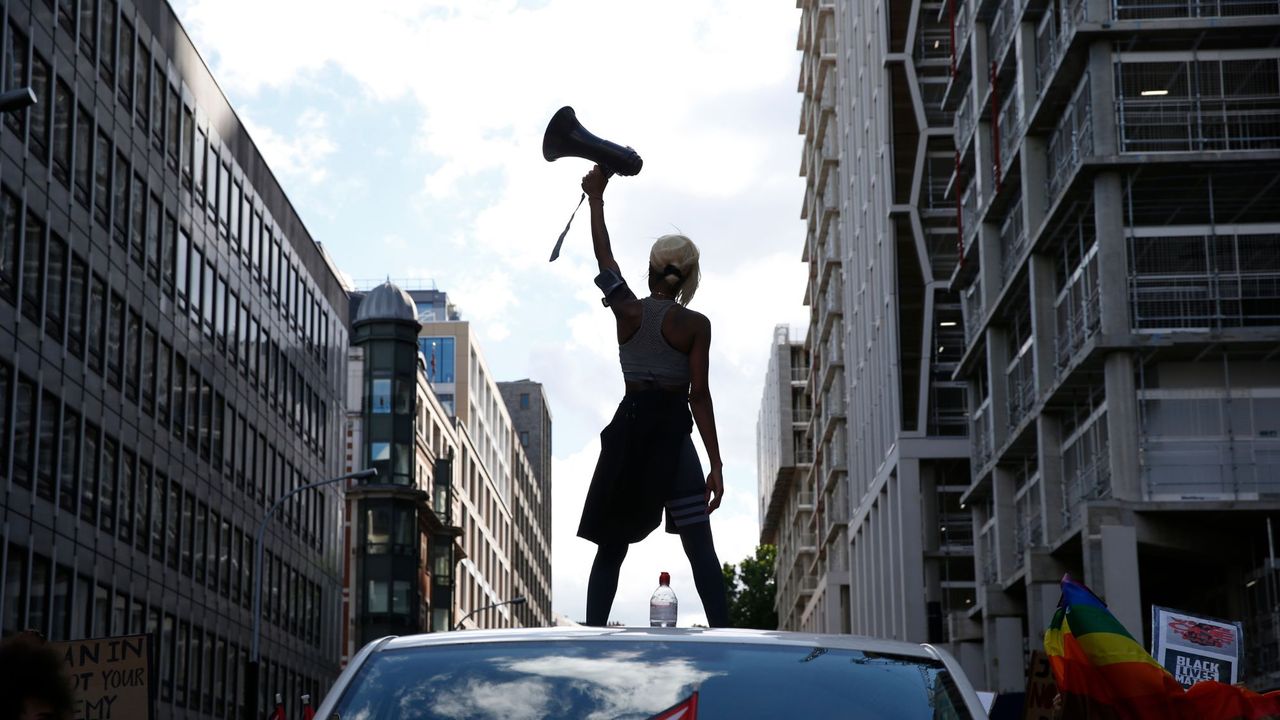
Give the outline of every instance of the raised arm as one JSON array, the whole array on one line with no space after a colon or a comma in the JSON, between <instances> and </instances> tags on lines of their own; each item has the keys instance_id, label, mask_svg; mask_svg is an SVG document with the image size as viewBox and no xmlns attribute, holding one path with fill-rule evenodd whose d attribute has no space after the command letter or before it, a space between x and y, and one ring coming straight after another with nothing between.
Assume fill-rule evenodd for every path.
<instances>
[{"instance_id":1,"label":"raised arm","mask_svg":"<svg viewBox=\"0 0 1280 720\"><path fill-rule=\"evenodd\" d=\"M609 179L597 164L582 180L582 190L587 195L590 212L590 220L593 246L600 270L609 270L620 274L619 266L613 256L608 232L603 215L603 194Z\"/></svg>"},{"instance_id":2,"label":"raised arm","mask_svg":"<svg viewBox=\"0 0 1280 720\"><path fill-rule=\"evenodd\" d=\"M691 412L696 423L710 463L707 479L707 495L709 511L713 511L720 506L724 492L722 473L722 464L714 416L713 402L708 383L709 365L709 351L711 339L711 324L704 316L696 315L700 321L689 356L691 379L689 399Z\"/></svg>"}]
</instances>

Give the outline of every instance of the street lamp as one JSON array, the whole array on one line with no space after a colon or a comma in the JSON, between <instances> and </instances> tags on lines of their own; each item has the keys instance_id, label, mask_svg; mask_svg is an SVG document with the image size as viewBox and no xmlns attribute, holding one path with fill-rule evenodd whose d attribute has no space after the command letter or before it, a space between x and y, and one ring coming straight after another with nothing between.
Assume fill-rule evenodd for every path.
<instances>
[{"instance_id":1,"label":"street lamp","mask_svg":"<svg viewBox=\"0 0 1280 720\"><path fill-rule=\"evenodd\" d=\"M0 93L0 112L6 113L19 111L35 104L37 99L33 91L30 87L21 87Z\"/></svg>"},{"instance_id":2,"label":"street lamp","mask_svg":"<svg viewBox=\"0 0 1280 720\"><path fill-rule=\"evenodd\" d=\"M263 555L263 540L268 523L277 510L291 497L303 491L351 479L364 479L376 477L377 473L376 469L366 469L305 485L292 490L276 500L263 516L256 534L255 543L251 649L249 662L246 672L244 707L245 720L252 720L256 713L259 684L262 575Z\"/></svg>"},{"instance_id":3,"label":"street lamp","mask_svg":"<svg viewBox=\"0 0 1280 720\"><path fill-rule=\"evenodd\" d=\"M516 605L523 604L527 601L524 595L514 597L510 600L500 602L488 605L477 609L470 612L461 619L454 628L455 631L461 629L464 622L472 616L480 612L508 604Z\"/></svg>"}]
</instances>

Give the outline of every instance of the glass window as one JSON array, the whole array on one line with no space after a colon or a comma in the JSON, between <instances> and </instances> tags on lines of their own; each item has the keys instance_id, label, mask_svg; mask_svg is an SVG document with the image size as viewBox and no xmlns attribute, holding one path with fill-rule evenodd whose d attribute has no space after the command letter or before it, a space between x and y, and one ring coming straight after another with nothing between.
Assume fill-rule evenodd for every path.
<instances>
[{"instance_id":1,"label":"glass window","mask_svg":"<svg viewBox=\"0 0 1280 720\"><path fill-rule=\"evenodd\" d=\"M52 98L52 73L48 62L37 52L33 52L32 65L32 89L37 100L30 108L31 128L29 139L32 156L42 162L47 162L50 127L50 109L53 105Z\"/></svg>"},{"instance_id":2,"label":"glass window","mask_svg":"<svg viewBox=\"0 0 1280 720\"><path fill-rule=\"evenodd\" d=\"M195 531L194 518L196 513L194 497L188 492L183 492L182 525L181 571L184 576L190 576L192 572L192 555L195 542Z\"/></svg>"},{"instance_id":3,"label":"glass window","mask_svg":"<svg viewBox=\"0 0 1280 720\"><path fill-rule=\"evenodd\" d=\"M169 568L175 570L179 569L181 527L182 517L182 501L183 495L181 487L176 479L170 479L168 499L166 505L165 546L168 550L166 562Z\"/></svg>"},{"instance_id":4,"label":"glass window","mask_svg":"<svg viewBox=\"0 0 1280 720\"><path fill-rule=\"evenodd\" d=\"M139 392L142 349L142 325L141 316L136 312L130 310L128 314L123 351L125 360L124 365L126 398L137 403Z\"/></svg>"},{"instance_id":5,"label":"glass window","mask_svg":"<svg viewBox=\"0 0 1280 720\"><path fill-rule=\"evenodd\" d=\"M134 96L136 100L135 119L145 134L149 131L151 115L151 85L152 81L151 72L152 65L150 52L146 47L146 43L140 32L139 34L137 52L136 79Z\"/></svg>"},{"instance_id":6,"label":"glass window","mask_svg":"<svg viewBox=\"0 0 1280 720\"><path fill-rule=\"evenodd\" d=\"M45 390L42 394L40 413L37 460L36 465L36 491L38 496L52 502L54 498L56 481L57 442L59 438L59 411L60 403L58 397Z\"/></svg>"},{"instance_id":7,"label":"glass window","mask_svg":"<svg viewBox=\"0 0 1280 720\"><path fill-rule=\"evenodd\" d=\"M367 584L366 609L366 613L387 613L389 609L388 586L385 581L368 580Z\"/></svg>"},{"instance_id":8,"label":"glass window","mask_svg":"<svg viewBox=\"0 0 1280 720\"><path fill-rule=\"evenodd\" d=\"M167 210L164 215L164 223L161 233L161 283L163 294L171 301L175 300L176 285L180 283L183 287L182 295L185 299L185 273L187 237L184 232L180 236L175 216Z\"/></svg>"},{"instance_id":9,"label":"glass window","mask_svg":"<svg viewBox=\"0 0 1280 720\"><path fill-rule=\"evenodd\" d=\"M187 366L185 357L180 353L175 352L173 379L172 403L173 419L172 427L174 435L180 441L183 437L186 419L187 405L186 385L187 381Z\"/></svg>"},{"instance_id":10,"label":"glass window","mask_svg":"<svg viewBox=\"0 0 1280 720\"><path fill-rule=\"evenodd\" d=\"M157 419L163 427L168 427L170 420L170 399L173 393L171 385L171 370L170 366L172 355L172 349L168 342L160 340L160 347L156 363L156 411Z\"/></svg>"},{"instance_id":11,"label":"glass window","mask_svg":"<svg viewBox=\"0 0 1280 720\"><path fill-rule=\"evenodd\" d=\"M161 278L160 267L164 251L161 231L163 210L159 196L152 192L147 208L145 223L145 238L144 238L148 275L153 282L159 282Z\"/></svg>"},{"instance_id":12,"label":"glass window","mask_svg":"<svg viewBox=\"0 0 1280 720\"><path fill-rule=\"evenodd\" d=\"M118 98L128 111L132 111L132 100L134 88L134 49L135 38L133 26L126 20L122 20L120 24L119 43L118 90L119 88Z\"/></svg>"},{"instance_id":13,"label":"glass window","mask_svg":"<svg viewBox=\"0 0 1280 720\"><path fill-rule=\"evenodd\" d=\"M530 406L530 395L527 393L521 393L519 396L519 407L522 409L528 409Z\"/></svg>"},{"instance_id":14,"label":"glass window","mask_svg":"<svg viewBox=\"0 0 1280 720\"><path fill-rule=\"evenodd\" d=\"M130 163L127 157L120 151L116 155L113 191L113 219L114 237L118 245L125 248L127 241L127 234L130 215L130 200L131 184Z\"/></svg>"},{"instance_id":15,"label":"glass window","mask_svg":"<svg viewBox=\"0 0 1280 720\"><path fill-rule=\"evenodd\" d=\"M80 458L79 453L81 436L79 414L68 406L64 408L61 420L61 436L60 453L61 457L59 487L59 505L62 510L74 513L79 499Z\"/></svg>"},{"instance_id":16,"label":"glass window","mask_svg":"<svg viewBox=\"0 0 1280 720\"><path fill-rule=\"evenodd\" d=\"M52 167L55 178L67 188L72 187L70 178L72 151L72 140L74 132L74 107L72 90L69 84L59 78L56 83L53 105L53 146Z\"/></svg>"},{"instance_id":17,"label":"glass window","mask_svg":"<svg viewBox=\"0 0 1280 720\"><path fill-rule=\"evenodd\" d=\"M94 220L104 229L109 227L109 220L112 184L111 183L112 157L111 142L109 137L103 130L99 129L95 149L94 165L95 171L94 204Z\"/></svg>"},{"instance_id":18,"label":"glass window","mask_svg":"<svg viewBox=\"0 0 1280 720\"><path fill-rule=\"evenodd\" d=\"M136 474L136 486L134 490L134 504L133 519L136 523L135 535L137 548L144 556L149 554L152 535L151 517L153 496L151 466L144 461L139 461Z\"/></svg>"},{"instance_id":19,"label":"glass window","mask_svg":"<svg viewBox=\"0 0 1280 720\"><path fill-rule=\"evenodd\" d=\"M41 321L43 313L44 243L45 227L42 220L28 209L24 236L23 259L23 314L37 324Z\"/></svg>"},{"instance_id":20,"label":"glass window","mask_svg":"<svg viewBox=\"0 0 1280 720\"><path fill-rule=\"evenodd\" d=\"M89 59L92 64L96 59L96 51L95 34L98 28L98 22L97 3L90 0L80 0L80 53Z\"/></svg>"},{"instance_id":21,"label":"glass window","mask_svg":"<svg viewBox=\"0 0 1280 720\"><path fill-rule=\"evenodd\" d=\"M100 75L108 88L114 84L115 72L115 59L117 43L116 30L117 17L116 0L102 0L99 21L99 40L101 47L99 58Z\"/></svg>"},{"instance_id":22,"label":"glass window","mask_svg":"<svg viewBox=\"0 0 1280 720\"><path fill-rule=\"evenodd\" d=\"M21 229L20 199L5 187L3 194L2 217L0 217L3 227L0 231L0 295L14 305L18 285L19 269L18 263L20 247Z\"/></svg>"},{"instance_id":23,"label":"glass window","mask_svg":"<svg viewBox=\"0 0 1280 720\"><path fill-rule=\"evenodd\" d=\"M156 472L151 485L150 516L150 538L152 556L155 560L163 562L165 558L165 524L169 516L166 501L168 494L168 480L164 474Z\"/></svg>"},{"instance_id":24,"label":"glass window","mask_svg":"<svg viewBox=\"0 0 1280 720\"><path fill-rule=\"evenodd\" d=\"M15 485L28 489L32 487L33 456L36 427L37 398L35 385L31 380L23 376L19 376L16 388L15 414L13 424L13 456L12 479Z\"/></svg>"},{"instance_id":25,"label":"glass window","mask_svg":"<svg viewBox=\"0 0 1280 720\"><path fill-rule=\"evenodd\" d=\"M38 553L33 553L32 558L30 586L29 594L27 626L38 629L43 633L47 633L49 590L51 570L49 559Z\"/></svg>"},{"instance_id":26,"label":"glass window","mask_svg":"<svg viewBox=\"0 0 1280 720\"><path fill-rule=\"evenodd\" d=\"M176 89L171 84L167 88L166 116L165 129L166 134L165 143L167 164L172 169L177 170L180 157L182 153L182 105Z\"/></svg>"},{"instance_id":27,"label":"glass window","mask_svg":"<svg viewBox=\"0 0 1280 720\"><path fill-rule=\"evenodd\" d=\"M194 117L191 108L184 105L181 126L181 163L184 189L191 191L194 174L193 169L193 160L196 140L195 136ZM203 158L203 137L200 138L201 158ZM204 169L201 167L201 177Z\"/></svg>"},{"instance_id":28,"label":"glass window","mask_svg":"<svg viewBox=\"0 0 1280 720\"><path fill-rule=\"evenodd\" d=\"M196 130L194 144L191 151L192 163L189 171L194 179L195 185L194 194L197 205L203 206L205 194L205 169L207 146L207 139L203 130ZM188 169L184 164L184 170Z\"/></svg>"},{"instance_id":29,"label":"glass window","mask_svg":"<svg viewBox=\"0 0 1280 720\"><path fill-rule=\"evenodd\" d=\"M20 31L12 18L7 25L8 37L5 46L4 66L8 69L5 75L5 90L12 90L28 86L27 69L29 42L26 34ZM27 113L23 111L4 113L4 122L13 133L21 139L26 129L25 125Z\"/></svg>"},{"instance_id":30,"label":"glass window","mask_svg":"<svg viewBox=\"0 0 1280 720\"><path fill-rule=\"evenodd\" d=\"M125 321L124 300L118 293L112 292L110 298L110 305L107 319L106 338L106 376L109 383L116 388L121 388L121 381L123 346L123 332Z\"/></svg>"},{"instance_id":31,"label":"glass window","mask_svg":"<svg viewBox=\"0 0 1280 720\"><path fill-rule=\"evenodd\" d=\"M136 477L135 457L132 451L122 447L120 451L120 466L118 492L116 505L118 512L118 537L125 545L132 544L135 517Z\"/></svg>"},{"instance_id":32,"label":"glass window","mask_svg":"<svg viewBox=\"0 0 1280 720\"><path fill-rule=\"evenodd\" d=\"M430 383L455 383L455 337L424 337L419 339L420 349L426 360L427 376Z\"/></svg>"},{"instance_id":33,"label":"glass window","mask_svg":"<svg viewBox=\"0 0 1280 720\"><path fill-rule=\"evenodd\" d=\"M74 162L75 168L75 182L74 193L76 201L83 207L88 209L90 205L90 197L93 181L93 118L89 110L83 105L79 105L77 112L75 130Z\"/></svg>"},{"instance_id":34,"label":"glass window","mask_svg":"<svg viewBox=\"0 0 1280 720\"><path fill-rule=\"evenodd\" d=\"M140 364L141 380L141 407L146 414L153 415L155 409L156 387L156 348L157 338L155 330L149 324L144 326L141 342Z\"/></svg>"},{"instance_id":35,"label":"glass window","mask_svg":"<svg viewBox=\"0 0 1280 720\"><path fill-rule=\"evenodd\" d=\"M91 423L85 422L83 449L82 457L80 518L94 525L97 521L97 501L99 485L99 432L97 427Z\"/></svg>"},{"instance_id":36,"label":"glass window","mask_svg":"<svg viewBox=\"0 0 1280 720\"><path fill-rule=\"evenodd\" d=\"M72 571L66 566L58 564L55 570L52 595L52 603L50 613L50 640L57 642L68 640L71 636L71 590L73 575Z\"/></svg>"},{"instance_id":37,"label":"glass window","mask_svg":"<svg viewBox=\"0 0 1280 720\"><path fill-rule=\"evenodd\" d=\"M25 611L26 595L26 579L27 549L11 542L8 546L4 577L3 612L3 623L0 623L0 631L6 636L27 628Z\"/></svg>"},{"instance_id":38,"label":"glass window","mask_svg":"<svg viewBox=\"0 0 1280 720\"><path fill-rule=\"evenodd\" d=\"M47 289L45 324L45 330L53 338L61 341L64 325L64 311L66 299L67 279L67 246L65 241L55 233L51 233L48 252Z\"/></svg>"},{"instance_id":39,"label":"glass window","mask_svg":"<svg viewBox=\"0 0 1280 720\"><path fill-rule=\"evenodd\" d=\"M83 359L86 328L85 323L86 319L85 306L88 277L87 264L77 255L72 253L70 265L69 290L67 313L68 321L67 348L72 355Z\"/></svg>"},{"instance_id":40,"label":"glass window","mask_svg":"<svg viewBox=\"0 0 1280 720\"><path fill-rule=\"evenodd\" d=\"M116 439L105 433L102 438L102 462L100 468L100 496L99 527L107 533L114 534L116 514L116 498L119 475L119 449Z\"/></svg>"},{"instance_id":41,"label":"glass window","mask_svg":"<svg viewBox=\"0 0 1280 720\"><path fill-rule=\"evenodd\" d=\"M202 299L201 290L201 283L204 265L202 250L192 242L187 270L189 316L197 330L201 327L200 304Z\"/></svg>"},{"instance_id":42,"label":"glass window","mask_svg":"<svg viewBox=\"0 0 1280 720\"><path fill-rule=\"evenodd\" d=\"M132 187L129 201L131 209L130 229L131 249L131 258L139 267L143 267L146 252L145 237L148 211L147 204L147 192L145 182L141 174L135 173L132 178Z\"/></svg>"},{"instance_id":43,"label":"glass window","mask_svg":"<svg viewBox=\"0 0 1280 720\"><path fill-rule=\"evenodd\" d=\"M152 122L152 139L154 148L158 152L163 152L165 147L165 131L164 124L166 117L164 110L165 91L167 84L165 80L165 70L161 62L158 58L153 67L149 93L151 105L150 114Z\"/></svg>"},{"instance_id":44,"label":"glass window","mask_svg":"<svg viewBox=\"0 0 1280 720\"><path fill-rule=\"evenodd\" d=\"M389 378L374 378L371 383L370 400L370 412L374 414L387 414L391 413L392 406L391 401L391 394L392 380Z\"/></svg>"},{"instance_id":45,"label":"glass window","mask_svg":"<svg viewBox=\"0 0 1280 720\"><path fill-rule=\"evenodd\" d=\"M107 295L105 282L95 273L92 277L88 306L88 325L87 336L89 368L95 372L101 374L103 369L103 345L105 334Z\"/></svg>"}]
</instances>

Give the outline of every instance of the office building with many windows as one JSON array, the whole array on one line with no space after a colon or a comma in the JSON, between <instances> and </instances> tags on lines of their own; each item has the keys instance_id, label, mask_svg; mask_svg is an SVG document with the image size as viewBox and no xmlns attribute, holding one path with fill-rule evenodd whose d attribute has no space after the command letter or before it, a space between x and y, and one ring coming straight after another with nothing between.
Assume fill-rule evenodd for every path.
<instances>
[{"instance_id":1,"label":"office building with many windows","mask_svg":"<svg viewBox=\"0 0 1280 720\"><path fill-rule=\"evenodd\" d=\"M513 485L515 501L513 512L513 568L516 578L516 593L527 598L525 603L515 609L522 625L531 627L552 625L553 617L551 613L552 423L549 403L542 384L528 379L498 382L498 386L527 464L517 462Z\"/></svg>"},{"instance_id":2,"label":"office building with many windows","mask_svg":"<svg viewBox=\"0 0 1280 720\"><path fill-rule=\"evenodd\" d=\"M57 640L150 632L155 639L157 716L211 718L235 717L250 641L254 533L267 507L295 487L342 473L338 423L346 379L347 299L333 266L312 239L167 4L158 0L39 0L4 4L0 74L5 90L30 85L39 100L33 108L5 115L0 127L0 512L0 627L5 634L32 627ZM303 692L318 696L337 672L340 569L337 487L294 496L269 525L264 565L261 707L278 691L292 709Z\"/></svg>"},{"instance_id":3,"label":"office building with many windows","mask_svg":"<svg viewBox=\"0 0 1280 720\"><path fill-rule=\"evenodd\" d=\"M955 149L949 186L958 203L963 259L951 283L963 296L965 348L956 371L970 389L972 472L965 495L976 529L977 595L969 617L983 629L987 689L1022 688L1023 648L1035 645L1058 599L1058 578L1069 571L1099 593L1135 637L1149 642L1152 604L1243 622L1249 683L1272 688L1280 677L1280 634L1273 613L1280 596L1270 529L1280 502L1280 202L1280 4L1239 0L1156 1L1150 0L964 0L939 9L937 16L955 41L944 102L955 109Z\"/></svg>"},{"instance_id":4,"label":"office building with many windows","mask_svg":"<svg viewBox=\"0 0 1280 720\"><path fill-rule=\"evenodd\" d=\"M536 518L547 514L551 494L540 487L541 477L527 455L499 385L489 369L471 324L449 311L433 322L422 322L419 339L428 378L441 404L454 419L458 445L456 494L460 511L453 521L462 528L462 559L456 571L456 612L466 627L494 627L545 626L553 622L550 606L550 528L544 533L534 527ZM421 314L424 304L448 309L454 307L437 290L409 290ZM526 603L484 609L513 599L524 595ZM545 418L548 439L550 434L549 408ZM549 458L550 444L548 440L542 462ZM543 406L547 407L544 396L539 392Z\"/></svg>"}]
</instances>

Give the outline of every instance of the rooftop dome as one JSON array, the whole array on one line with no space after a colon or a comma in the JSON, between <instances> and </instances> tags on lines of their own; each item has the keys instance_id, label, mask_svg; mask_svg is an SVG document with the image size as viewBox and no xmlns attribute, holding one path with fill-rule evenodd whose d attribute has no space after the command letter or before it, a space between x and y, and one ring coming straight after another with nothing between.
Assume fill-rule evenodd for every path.
<instances>
[{"instance_id":1,"label":"rooftop dome","mask_svg":"<svg viewBox=\"0 0 1280 720\"><path fill-rule=\"evenodd\" d=\"M409 294L389 281L388 281L366 293L359 306L352 324L375 321L396 321L417 322L416 306Z\"/></svg>"}]
</instances>

